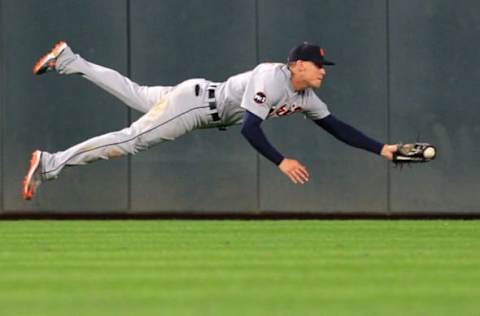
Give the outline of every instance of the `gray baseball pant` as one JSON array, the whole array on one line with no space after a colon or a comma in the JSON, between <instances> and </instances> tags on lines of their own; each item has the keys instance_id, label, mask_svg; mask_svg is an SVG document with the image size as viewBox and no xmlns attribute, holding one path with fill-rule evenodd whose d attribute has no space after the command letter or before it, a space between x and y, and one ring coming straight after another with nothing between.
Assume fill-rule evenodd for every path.
<instances>
[{"instance_id":1,"label":"gray baseball pant","mask_svg":"<svg viewBox=\"0 0 480 316\"><path fill-rule=\"evenodd\" d=\"M68 46L57 59L56 70L61 74L79 74L118 98L133 109L146 113L129 127L118 131L92 138L65 150L54 153L42 152L40 175L43 181L57 178L62 169L67 166L83 165L101 159L108 159L136 153L162 142L172 140L194 129L207 127L211 121L211 113L205 92L209 82L204 79L194 79L188 80L174 87L166 87L158 86L152 87L140 86L116 71L89 62L72 52Z\"/></svg>"}]
</instances>

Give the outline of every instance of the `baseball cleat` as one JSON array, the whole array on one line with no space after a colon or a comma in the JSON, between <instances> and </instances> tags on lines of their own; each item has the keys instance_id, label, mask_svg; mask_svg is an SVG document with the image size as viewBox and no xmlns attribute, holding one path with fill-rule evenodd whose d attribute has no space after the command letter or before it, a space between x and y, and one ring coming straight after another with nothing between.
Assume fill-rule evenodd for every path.
<instances>
[{"instance_id":1,"label":"baseball cleat","mask_svg":"<svg viewBox=\"0 0 480 316\"><path fill-rule=\"evenodd\" d=\"M23 199L27 200L31 200L36 190L41 183L40 172L41 155L41 151L37 150L32 153L32 155L28 171L23 181L22 194Z\"/></svg>"},{"instance_id":2,"label":"baseball cleat","mask_svg":"<svg viewBox=\"0 0 480 316\"><path fill-rule=\"evenodd\" d=\"M33 74L40 75L49 71L51 71L55 69L55 67L56 61L58 57L63 51L67 46L66 42L62 41L61 41L54 45L54 46L51 51L47 54L41 57L35 64L32 70Z\"/></svg>"}]
</instances>

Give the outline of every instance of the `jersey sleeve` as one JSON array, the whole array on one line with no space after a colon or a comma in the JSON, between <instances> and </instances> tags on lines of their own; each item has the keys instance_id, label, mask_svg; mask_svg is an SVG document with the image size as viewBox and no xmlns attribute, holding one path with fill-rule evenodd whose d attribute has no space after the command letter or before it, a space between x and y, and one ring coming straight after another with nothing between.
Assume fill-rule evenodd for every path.
<instances>
[{"instance_id":1,"label":"jersey sleeve","mask_svg":"<svg viewBox=\"0 0 480 316\"><path fill-rule=\"evenodd\" d=\"M327 106L315 93L312 89L307 89L305 92L303 110L307 117L313 120L319 120L327 117L330 113Z\"/></svg>"},{"instance_id":2,"label":"jersey sleeve","mask_svg":"<svg viewBox=\"0 0 480 316\"><path fill-rule=\"evenodd\" d=\"M247 84L242 100L241 107L256 115L264 121L268 116L272 107L277 103L278 103L281 96L280 88L276 86L275 74L271 71L254 71Z\"/></svg>"}]
</instances>

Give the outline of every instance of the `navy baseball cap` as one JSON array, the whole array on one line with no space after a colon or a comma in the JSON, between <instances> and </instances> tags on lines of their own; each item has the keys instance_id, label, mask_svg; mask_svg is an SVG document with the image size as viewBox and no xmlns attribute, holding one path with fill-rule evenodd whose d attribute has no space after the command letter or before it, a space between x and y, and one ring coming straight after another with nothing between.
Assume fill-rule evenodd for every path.
<instances>
[{"instance_id":1,"label":"navy baseball cap","mask_svg":"<svg viewBox=\"0 0 480 316\"><path fill-rule=\"evenodd\" d=\"M324 50L320 47L306 42L302 44L293 48L289 53L288 58L288 62L293 62L299 60L306 61L310 61L321 67L325 65L335 65L335 63L331 61L326 60L324 56L325 54Z\"/></svg>"}]
</instances>

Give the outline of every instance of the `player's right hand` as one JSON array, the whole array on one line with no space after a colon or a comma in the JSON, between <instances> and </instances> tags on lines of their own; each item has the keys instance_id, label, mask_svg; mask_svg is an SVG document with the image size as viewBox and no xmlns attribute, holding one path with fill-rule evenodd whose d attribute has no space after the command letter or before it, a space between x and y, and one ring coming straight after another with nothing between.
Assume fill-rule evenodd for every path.
<instances>
[{"instance_id":1,"label":"player's right hand","mask_svg":"<svg viewBox=\"0 0 480 316\"><path fill-rule=\"evenodd\" d=\"M398 145L389 145L387 144L383 146L383 147L380 154L384 157L389 160L393 160L394 155L397 151L398 149Z\"/></svg>"},{"instance_id":2,"label":"player's right hand","mask_svg":"<svg viewBox=\"0 0 480 316\"><path fill-rule=\"evenodd\" d=\"M285 158L278 166L278 167L285 175L289 177L292 182L296 184L303 184L309 180L309 174L306 168L306 167L301 164L297 160L289 159Z\"/></svg>"}]
</instances>

